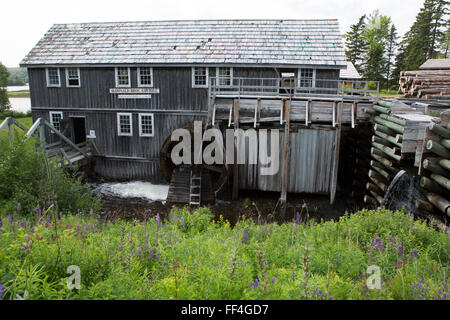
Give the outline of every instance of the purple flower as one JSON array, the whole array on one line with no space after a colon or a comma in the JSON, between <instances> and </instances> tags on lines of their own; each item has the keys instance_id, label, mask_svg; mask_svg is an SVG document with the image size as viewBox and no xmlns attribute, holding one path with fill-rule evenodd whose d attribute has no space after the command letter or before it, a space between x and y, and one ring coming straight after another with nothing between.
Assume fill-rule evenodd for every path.
<instances>
[{"instance_id":1,"label":"purple flower","mask_svg":"<svg viewBox=\"0 0 450 320\"><path fill-rule=\"evenodd\" d=\"M389 241L392 243L395 243L395 239L393 237L389 237Z\"/></svg>"},{"instance_id":2,"label":"purple flower","mask_svg":"<svg viewBox=\"0 0 450 320\"><path fill-rule=\"evenodd\" d=\"M38 205L35 209L36 214L39 214L40 212L40 206Z\"/></svg>"},{"instance_id":3,"label":"purple flower","mask_svg":"<svg viewBox=\"0 0 450 320\"><path fill-rule=\"evenodd\" d=\"M93 214L93 210L94 209L90 208L89 215L92 216Z\"/></svg>"},{"instance_id":4,"label":"purple flower","mask_svg":"<svg viewBox=\"0 0 450 320\"><path fill-rule=\"evenodd\" d=\"M414 259L414 257L418 257L418 250L417 249L413 249L412 251L412 255L411 255Z\"/></svg>"},{"instance_id":5,"label":"purple flower","mask_svg":"<svg viewBox=\"0 0 450 320\"><path fill-rule=\"evenodd\" d=\"M150 262L152 262L150 261L154 258L154 254L152 249L150 246L150 249L148 251L148 258Z\"/></svg>"},{"instance_id":6,"label":"purple flower","mask_svg":"<svg viewBox=\"0 0 450 320\"><path fill-rule=\"evenodd\" d=\"M155 221L158 228L160 224L160 214L158 213L155 218Z\"/></svg>"},{"instance_id":7,"label":"purple flower","mask_svg":"<svg viewBox=\"0 0 450 320\"><path fill-rule=\"evenodd\" d=\"M264 225L262 230L264 234L265 233L267 232L267 227L268 226Z\"/></svg>"},{"instance_id":8,"label":"purple flower","mask_svg":"<svg viewBox=\"0 0 450 320\"><path fill-rule=\"evenodd\" d=\"M173 222L176 223L178 222L178 220L177 216L174 216L173 218Z\"/></svg>"},{"instance_id":9,"label":"purple flower","mask_svg":"<svg viewBox=\"0 0 450 320\"><path fill-rule=\"evenodd\" d=\"M397 250L399 255L403 255L404 251L403 246L401 245L399 245Z\"/></svg>"},{"instance_id":10,"label":"purple flower","mask_svg":"<svg viewBox=\"0 0 450 320\"><path fill-rule=\"evenodd\" d=\"M417 227L417 226L414 225L412 228L415 230L419 229Z\"/></svg>"},{"instance_id":11,"label":"purple flower","mask_svg":"<svg viewBox=\"0 0 450 320\"><path fill-rule=\"evenodd\" d=\"M185 221L183 217L181 217L180 222L181 227L183 227L184 229L185 225Z\"/></svg>"},{"instance_id":12,"label":"purple flower","mask_svg":"<svg viewBox=\"0 0 450 320\"><path fill-rule=\"evenodd\" d=\"M300 224L300 214L298 211L296 214L296 224Z\"/></svg>"},{"instance_id":13,"label":"purple flower","mask_svg":"<svg viewBox=\"0 0 450 320\"><path fill-rule=\"evenodd\" d=\"M248 233L247 228L244 228L243 235L243 243L246 244L247 244Z\"/></svg>"},{"instance_id":14,"label":"purple flower","mask_svg":"<svg viewBox=\"0 0 450 320\"><path fill-rule=\"evenodd\" d=\"M380 252L384 253L385 249L385 247L384 242L380 242L378 243L378 247L380 251Z\"/></svg>"},{"instance_id":15,"label":"purple flower","mask_svg":"<svg viewBox=\"0 0 450 320\"><path fill-rule=\"evenodd\" d=\"M141 247L139 245L136 250L137 250L137 254L140 255L141 255L142 251Z\"/></svg>"},{"instance_id":16,"label":"purple flower","mask_svg":"<svg viewBox=\"0 0 450 320\"><path fill-rule=\"evenodd\" d=\"M2 228L3 223L2 222L2 218L0 216L0 228Z\"/></svg>"},{"instance_id":17,"label":"purple flower","mask_svg":"<svg viewBox=\"0 0 450 320\"><path fill-rule=\"evenodd\" d=\"M0 300L3 300L3 286L4 285L0 284Z\"/></svg>"},{"instance_id":18,"label":"purple flower","mask_svg":"<svg viewBox=\"0 0 450 320\"><path fill-rule=\"evenodd\" d=\"M269 262L266 260L264 260L265 265L269 265Z\"/></svg>"},{"instance_id":19,"label":"purple flower","mask_svg":"<svg viewBox=\"0 0 450 320\"><path fill-rule=\"evenodd\" d=\"M332 296L329 297L330 300L334 300L334 297Z\"/></svg>"},{"instance_id":20,"label":"purple flower","mask_svg":"<svg viewBox=\"0 0 450 320\"><path fill-rule=\"evenodd\" d=\"M24 228L27 226L27 221L25 220L23 220L20 224L21 227Z\"/></svg>"},{"instance_id":21,"label":"purple flower","mask_svg":"<svg viewBox=\"0 0 450 320\"><path fill-rule=\"evenodd\" d=\"M253 287L256 288L257 288L259 284L259 280L257 279L256 278L253 284Z\"/></svg>"},{"instance_id":22,"label":"purple flower","mask_svg":"<svg viewBox=\"0 0 450 320\"><path fill-rule=\"evenodd\" d=\"M21 205L19 201L17 204L17 211L21 211Z\"/></svg>"}]
</instances>

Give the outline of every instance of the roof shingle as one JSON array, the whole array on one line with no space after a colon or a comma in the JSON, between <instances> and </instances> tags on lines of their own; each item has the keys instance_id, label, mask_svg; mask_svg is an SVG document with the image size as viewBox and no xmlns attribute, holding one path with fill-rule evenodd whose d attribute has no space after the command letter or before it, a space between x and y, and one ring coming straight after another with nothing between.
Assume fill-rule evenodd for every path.
<instances>
[{"instance_id":1,"label":"roof shingle","mask_svg":"<svg viewBox=\"0 0 450 320\"><path fill-rule=\"evenodd\" d=\"M159 21L100 23L55 24L50 29L22 61L22 66L70 64L223 64L309 65L343 67L346 63L343 44L337 20L187 20L183 21Z\"/></svg>"}]
</instances>

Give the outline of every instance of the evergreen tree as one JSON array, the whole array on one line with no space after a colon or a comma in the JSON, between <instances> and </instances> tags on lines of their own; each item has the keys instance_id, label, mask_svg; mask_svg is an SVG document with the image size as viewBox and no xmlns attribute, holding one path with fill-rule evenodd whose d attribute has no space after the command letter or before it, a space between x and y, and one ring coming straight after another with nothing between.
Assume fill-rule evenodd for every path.
<instances>
[{"instance_id":1,"label":"evergreen tree","mask_svg":"<svg viewBox=\"0 0 450 320\"><path fill-rule=\"evenodd\" d=\"M394 57L396 48L398 44L397 42L398 38L397 31L395 25L392 24L388 35L387 41L386 56L387 54L386 75L387 89L391 89L390 88L392 84L391 81L393 68L394 66Z\"/></svg>"},{"instance_id":2,"label":"evergreen tree","mask_svg":"<svg viewBox=\"0 0 450 320\"><path fill-rule=\"evenodd\" d=\"M344 35L346 47L345 54L346 52L347 59L353 63L358 72L362 73L364 69L365 54L367 46L366 40L364 35L366 27L366 15L362 15L359 19L357 23L352 25L349 32Z\"/></svg>"}]
</instances>

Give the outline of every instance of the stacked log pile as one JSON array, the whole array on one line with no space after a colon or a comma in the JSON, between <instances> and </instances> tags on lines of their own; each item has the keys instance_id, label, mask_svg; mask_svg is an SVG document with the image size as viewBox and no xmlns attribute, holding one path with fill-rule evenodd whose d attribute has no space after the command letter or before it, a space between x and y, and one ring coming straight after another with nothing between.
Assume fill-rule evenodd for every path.
<instances>
[{"instance_id":1,"label":"stacked log pile","mask_svg":"<svg viewBox=\"0 0 450 320\"><path fill-rule=\"evenodd\" d=\"M364 188L368 191L364 197L364 202L369 205L376 207L381 205L385 193L391 181L395 175L400 170L401 152L401 142L402 144L405 121L391 116L392 102L384 101L378 101L373 110L369 109L365 111L371 113L374 117L373 135L371 141L370 157L368 175L369 179Z\"/></svg>"},{"instance_id":2,"label":"stacked log pile","mask_svg":"<svg viewBox=\"0 0 450 320\"><path fill-rule=\"evenodd\" d=\"M450 218L450 110L449 110L441 116L441 124L430 123L427 129L427 133L424 141L425 149L422 159L420 171L421 173L420 183L421 187L426 190L426 197L435 207Z\"/></svg>"},{"instance_id":3,"label":"stacked log pile","mask_svg":"<svg viewBox=\"0 0 450 320\"><path fill-rule=\"evenodd\" d=\"M406 97L413 97L429 99L446 100L450 100L450 70L419 70L415 71L402 71L400 74L400 78L399 83L400 85L398 93L402 94Z\"/></svg>"}]
</instances>

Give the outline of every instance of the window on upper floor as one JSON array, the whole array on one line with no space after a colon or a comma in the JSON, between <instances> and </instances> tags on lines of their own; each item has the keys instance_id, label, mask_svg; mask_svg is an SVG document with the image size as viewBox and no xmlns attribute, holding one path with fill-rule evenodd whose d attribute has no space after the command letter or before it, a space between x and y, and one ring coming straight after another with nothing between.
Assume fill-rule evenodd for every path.
<instances>
[{"instance_id":1,"label":"window on upper floor","mask_svg":"<svg viewBox=\"0 0 450 320\"><path fill-rule=\"evenodd\" d=\"M140 67L136 70L138 70L138 86L141 87L152 87L153 85L153 69L150 67Z\"/></svg>"},{"instance_id":2,"label":"window on upper floor","mask_svg":"<svg viewBox=\"0 0 450 320\"><path fill-rule=\"evenodd\" d=\"M130 68L126 67L117 67L115 69L116 87L130 87L131 85L130 72Z\"/></svg>"},{"instance_id":3,"label":"window on upper floor","mask_svg":"<svg viewBox=\"0 0 450 320\"><path fill-rule=\"evenodd\" d=\"M50 87L59 87L61 86L60 75L60 69L58 68L46 68L46 74L47 86Z\"/></svg>"},{"instance_id":4,"label":"window on upper floor","mask_svg":"<svg viewBox=\"0 0 450 320\"><path fill-rule=\"evenodd\" d=\"M139 116L139 134L140 136L149 137L153 137L154 135L154 127L153 114L149 113L140 113Z\"/></svg>"},{"instance_id":5,"label":"window on upper floor","mask_svg":"<svg viewBox=\"0 0 450 320\"><path fill-rule=\"evenodd\" d=\"M50 123L56 130L61 131L61 121L63 118L63 112L55 111L51 111L49 112L50 116ZM53 131L50 132L54 133Z\"/></svg>"},{"instance_id":6,"label":"window on upper floor","mask_svg":"<svg viewBox=\"0 0 450 320\"><path fill-rule=\"evenodd\" d=\"M81 86L80 75L80 69L78 68L66 68L66 86L69 87L79 87Z\"/></svg>"},{"instance_id":7,"label":"window on upper floor","mask_svg":"<svg viewBox=\"0 0 450 320\"><path fill-rule=\"evenodd\" d=\"M208 86L208 70L210 70L206 67L193 67L192 70L192 87L195 88L207 88Z\"/></svg>"},{"instance_id":8,"label":"window on upper floor","mask_svg":"<svg viewBox=\"0 0 450 320\"><path fill-rule=\"evenodd\" d=\"M315 83L316 69L302 68L298 70L298 73L299 87L309 88L313 88L315 87Z\"/></svg>"},{"instance_id":9,"label":"window on upper floor","mask_svg":"<svg viewBox=\"0 0 450 320\"><path fill-rule=\"evenodd\" d=\"M232 86L233 80L233 68L227 67L218 67L216 70L217 84L220 86Z\"/></svg>"},{"instance_id":10,"label":"window on upper floor","mask_svg":"<svg viewBox=\"0 0 450 320\"><path fill-rule=\"evenodd\" d=\"M121 136L132 136L133 134L132 118L132 114L130 113L117 113L117 121L118 135Z\"/></svg>"}]
</instances>

